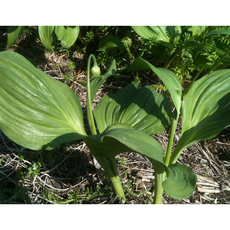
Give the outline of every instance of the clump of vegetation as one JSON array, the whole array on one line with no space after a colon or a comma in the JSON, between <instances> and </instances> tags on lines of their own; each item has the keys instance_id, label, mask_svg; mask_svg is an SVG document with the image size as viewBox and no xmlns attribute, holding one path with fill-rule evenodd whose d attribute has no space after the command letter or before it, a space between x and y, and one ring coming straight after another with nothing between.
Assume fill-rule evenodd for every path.
<instances>
[{"instance_id":1,"label":"clump of vegetation","mask_svg":"<svg viewBox=\"0 0 230 230\"><path fill-rule=\"evenodd\" d=\"M94 28L87 32L85 37L80 34L79 39L87 48L83 50L86 53L93 39L98 36L98 31L113 31L113 33L102 36L95 51L99 56L97 62L94 55L88 55L88 62L82 64L87 66L84 80L80 79L80 74L74 76L77 65L72 61L68 62L70 72L64 75L62 80L64 84L38 70L23 57L15 52L7 51L1 52L1 112L0 129L12 140L25 148L42 151L42 158L31 160L26 172L18 171L17 175L20 180L24 178L38 178L50 188L54 188L54 192L45 190L43 200L53 203L60 203L95 202L106 194L111 194L111 183L119 202L136 197L135 186L130 190L132 183L129 171L123 167L126 163L122 157L120 163L127 183L122 182L117 168L116 157L125 152L136 152L147 158L153 168L155 177L154 190L150 193L145 189L139 192L143 203L162 203L163 190L174 199L185 199L191 196L196 188L197 176L188 166L176 163L183 150L199 141L213 138L224 129L229 126L229 120L227 115L229 111L229 70L223 64L228 57L229 51L223 44L227 43L228 28L188 27L178 27L130 27L125 32L116 26L114 32L110 27L102 28ZM52 179L50 185L43 181L38 175L44 166L44 150L48 157L47 150L52 152L69 142L78 144L82 139L84 148L88 147L91 154L89 158L92 163L96 159L110 179L103 186L98 183L82 189L78 188L67 195L61 195L66 189L62 188L63 182ZM125 87L114 94L108 94L98 100L99 89L105 85L109 77L119 82L125 77ZM156 75L163 83L154 85L159 91L159 87L168 92L164 94L156 92L151 85L139 86L143 81L138 75ZM167 129L169 130L168 144L164 148L154 137ZM178 143L175 145L174 141L181 110L182 128ZM72 89L78 81L85 84L86 90L81 87L76 95ZM154 67L154 53L163 55L163 59ZM218 55L215 43L222 44L222 53ZM49 163L56 169L53 153L49 159ZM102 75L99 66L104 68L108 61L112 61ZM153 58L152 62L146 61L143 57ZM101 180L101 174L98 170L97 180ZM205 59L204 63L198 61L200 56ZM117 57L119 70L113 57ZM184 84L188 78L191 82ZM201 49L196 50L198 43ZM86 102L80 101L83 96ZM137 34L144 38L138 39ZM64 156L62 162L68 159ZM98 192L91 192L94 188ZM110 202L116 200L111 197ZM207 74L200 77L203 72ZM97 105L92 106L96 101Z\"/></svg>"}]
</instances>

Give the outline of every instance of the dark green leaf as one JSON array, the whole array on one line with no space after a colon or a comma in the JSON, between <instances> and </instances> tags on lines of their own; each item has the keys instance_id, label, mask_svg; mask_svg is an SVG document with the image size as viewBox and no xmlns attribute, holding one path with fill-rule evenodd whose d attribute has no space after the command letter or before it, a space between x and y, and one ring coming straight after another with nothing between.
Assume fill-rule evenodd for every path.
<instances>
[{"instance_id":1,"label":"dark green leaf","mask_svg":"<svg viewBox=\"0 0 230 230\"><path fill-rule=\"evenodd\" d=\"M163 153L164 151L161 145L153 138L141 131L133 129L133 128L127 125L121 124L115 124L117 125L112 125L107 128L104 132L98 135L89 136L85 141L87 145L90 149L91 153L98 156L104 156L110 158L112 158L119 154L123 152L129 152L133 151L144 155L147 157L159 162L163 163Z\"/></svg>"},{"instance_id":2,"label":"dark green leaf","mask_svg":"<svg viewBox=\"0 0 230 230\"><path fill-rule=\"evenodd\" d=\"M184 165L177 164L173 164L167 167L169 172L167 179L162 184L165 191L169 196L175 199L183 199L187 198L192 195L196 187L196 184L197 178L195 174L191 169Z\"/></svg>"},{"instance_id":3,"label":"dark green leaf","mask_svg":"<svg viewBox=\"0 0 230 230\"><path fill-rule=\"evenodd\" d=\"M23 26L10 26L7 34L7 45L6 49L8 49L11 45L15 44L16 41L20 34L22 27Z\"/></svg>"},{"instance_id":4,"label":"dark green leaf","mask_svg":"<svg viewBox=\"0 0 230 230\"><path fill-rule=\"evenodd\" d=\"M99 51L103 51L111 49L124 48L124 46L120 38L117 37L112 35L108 35L101 39L101 41L99 43L99 49L96 50Z\"/></svg>"},{"instance_id":5,"label":"dark green leaf","mask_svg":"<svg viewBox=\"0 0 230 230\"><path fill-rule=\"evenodd\" d=\"M37 69L27 60L22 56L14 52L8 51L0 52L0 127L5 134L11 139L22 146L36 150L43 148L51 149L62 143L84 138L86 135L84 128L82 111L80 102L75 93L66 85L54 79L48 75Z\"/></svg>"},{"instance_id":6,"label":"dark green leaf","mask_svg":"<svg viewBox=\"0 0 230 230\"><path fill-rule=\"evenodd\" d=\"M168 126L171 116L171 107L170 102L167 97L163 95L156 92L152 86L146 86L138 90L139 81L135 81L124 88L118 91L116 94L104 96L94 110L95 119L100 133L104 131L107 127L113 124L124 124L129 125L136 129L140 130L150 135L156 134L161 132Z\"/></svg>"},{"instance_id":7,"label":"dark green leaf","mask_svg":"<svg viewBox=\"0 0 230 230\"><path fill-rule=\"evenodd\" d=\"M153 65L143 59L139 57L135 59L134 63L130 66L129 71L137 71L150 69L154 72L155 72L157 76L161 79L167 88L170 93L175 106L179 114L180 109L181 105L181 99L182 89L181 84L178 78L175 74L168 70L167 69L159 68L154 67Z\"/></svg>"}]
</instances>

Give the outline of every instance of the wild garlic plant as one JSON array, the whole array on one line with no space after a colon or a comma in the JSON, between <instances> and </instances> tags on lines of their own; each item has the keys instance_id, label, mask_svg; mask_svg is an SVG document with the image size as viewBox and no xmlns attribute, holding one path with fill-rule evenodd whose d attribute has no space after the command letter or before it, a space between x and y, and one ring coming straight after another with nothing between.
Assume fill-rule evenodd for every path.
<instances>
[{"instance_id":1,"label":"wild garlic plant","mask_svg":"<svg viewBox=\"0 0 230 230\"><path fill-rule=\"evenodd\" d=\"M90 55L87 68L87 117L91 135L87 135L84 125L81 104L76 94L69 87L37 69L21 55L10 51L0 52L0 128L10 139L22 146L35 150L45 149L50 150L63 143L82 139L105 171L112 182L115 191L119 199L126 200L117 169L115 156L123 152L137 152L147 157L152 163L155 173L154 203L158 204L162 202L163 191L175 199L181 199L189 197L193 192L196 186L196 176L193 171L186 166L176 163L179 156L184 149L198 141L211 138L218 134L221 130L230 125L230 70L219 70L204 77L194 83L182 100L182 88L177 76L170 71L162 68L157 68L141 58L137 58L130 67L130 71L136 71L150 69L163 81L171 96L172 102L164 95L157 93L151 85L140 88L140 81L136 80L114 94L110 94L103 97L93 111L92 102L98 90L109 76L116 74L116 64L114 60L105 74L101 75L94 55ZM171 130L168 144L165 154L163 148L152 136L160 133L171 123ZM173 140L180 112L183 124L180 139L173 151ZM172 114L172 105L175 109ZM93 59L93 67L90 66Z\"/></svg>"}]
</instances>

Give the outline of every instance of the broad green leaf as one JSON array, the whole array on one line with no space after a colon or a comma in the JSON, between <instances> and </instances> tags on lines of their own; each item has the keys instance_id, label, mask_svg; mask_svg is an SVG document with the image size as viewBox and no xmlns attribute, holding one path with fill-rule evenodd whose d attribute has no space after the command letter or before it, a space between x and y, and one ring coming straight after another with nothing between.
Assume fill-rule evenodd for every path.
<instances>
[{"instance_id":1,"label":"broad green leaf","mask_svg":"<svg viewBox=\"0 0 230 230\"><path fill-rule=\"evenodd\" d=\"M56 51L57 38L55 32L55 26L38 26L38 31L40 39L43 45L49 50L54 51L52 52Z\"/></svg>"},{"instance_id":2,"label":"broad green leaf","mask_svg":"<svg viewBox=\"0 0 230 230\"><path fill-rule=\"evenodd\" d=\"M135 60L132 64L129 69L129 71L137 71L151 69L163 82L167 88L171 96L179 115L179 113L181 105L181 99L182 89L181 84L177 76L172 72L166 69L161 68L157 68L155 67L151 64L143 59L139 57L135 59Z\"/></svg>"},{"instance_id":3,"label":"broad green leaf","mask_svg":"<svg viewBox=\"0 0 230 230\"><path fill-rule=\"evenodd\" d=\"M175 199L184 199L190 197L194 191L196 187L196 184L197 178L195 174L191 169L184 165L177 164L173 164L167 167L169 172L167 179L162 184L165 191L169 196Z\"/></svg>"},{"instance_id":4,"label":"broad green leaf","mask_svg":"<svg viewBox=\"0 0 230 230\"><path fill-rule=\"evenodd\" d=\"M99 43L99 49L96 50L99 51L103 51L111 49L122 48L124 48L124 46L120 38L117 37L112 35L108 35L101 39L101 41Z\"/></svg>"},{"instance_id":5,"label":"broad green leaf","mask_svg":"<svg viewBox=\"0 0 230 230\"><path fill-rule=\"evenodd\" d=\"M201 34L206 30L207 26L192 26L187 30L192 32L192 37L203 35Z\"/></svg>"},{"instance_id":6,"label":"broad green leaf","mask_svg":"<svg viewBox=\"0 0 230 230\"><path fill-rule=\"evenodd\" d=\"M95 119L100 133L101 133L109 126L113 124L124 124L129 125L136 129L140 130L150 135L156 134L161 132L168 126L171 116L171 106L170 102L167 97L163 95L156 92L152 86L146 86L138 90L139 81L134 81L136 82L131 83L119 91L115 94L109 95L104 96L94 110Z\"/></svg>"},{"instance_id":7,"label":"broad green leaf","mask_svg":"<svg viewBox=\"0 0 230 230\"><path fill-rule=\"evenodd\" d=\"M56 26L55 28L55 32L57 36L58 40L62 41L61 42L61 45L65 47L70 47L74 44L78 37L80 30L79 26Z\"/></svg>"},{"instance_id":8,"label":"broad green leaf","mask_svg":"<svg viewBox=\"0 0 230 230\"><path fill-rule=\"evenodd\" d=\"M54 79L48 75L37 69L27 60L19 54L9 51L0 52L0 128L7 136L15 142L27 148L38 150L42 148L47 149L51 149L62 143L84 138L86 135L84 127L81 105L75 93L66 85Z\"/></svg>"},{"instance_id":9,"label":"broad green leaf","mask_svg":"<svg viewBox=\"0 0 230 230\"><path fill-rule=\"evenodd\" d=\"M132 26L132 27L137 34L146 39L151 39L155 42L166 46L171 48L172 47L176 44L177 44L180 39L181 31L181 27L179 26Z\"/></svg>"},{"instance_id":10,"label":"broad green leaf","mask_svg":"<svg viewBox=\"0 0 230 230\"><path fill-rule=\"evenodd\" d=\"M133 151L144 155L149 158L159 162L163 164L163 155L164 151L161 145L153 138L141 131L133 129L133 128L127 125L121 124L116 124L110 126L102 133L98 135L94 135L87 137L89 138L84 139L92 154L96 156L104 156L110 158L112 158L119 154L123 152L129 152Z\"/></svg>"},{"instance_id":11,"label":"broad green leaf","mask_svg":"<svg viewBox=\"0 0 230 230\"><path fill-rule=\"evenodd\" d=\"M116 67L116 63L115 58L111 63L109 68L105 74L99 76L94 78L91 83L91 103L92 103L96 94L98 90L101 86L106 80L109 76L116 74L117 69Z\"/></svg>"},{"instance_id":12,"label":"broad green leaf","mask_svg":"<svg viewBox=\"0 0 230 230\"><path fill-rule=\"evenodd\" d=\"M181 136L172 156L171 163L175 163L181 151L185 148L190 146L198 141L203 140L210 139L214 137L222 130L230 125L230 70L221 70L215 71L210 74L203 77L192 84L188 92L184 97L182 107L182 127Z\"/></svg>"},{"instance_id":13,"label":"broad green leaf","mask_svg":"<svg viewBox=\"0 0 230 230\"><path fill-rule=\"evenodd\" d=\"M15 44L16 41L20 34L22 27L23 26L10 26L8 30L7 37L7 45L6 49L8 49L11 45Z\"/></svg>"}]
</instances>

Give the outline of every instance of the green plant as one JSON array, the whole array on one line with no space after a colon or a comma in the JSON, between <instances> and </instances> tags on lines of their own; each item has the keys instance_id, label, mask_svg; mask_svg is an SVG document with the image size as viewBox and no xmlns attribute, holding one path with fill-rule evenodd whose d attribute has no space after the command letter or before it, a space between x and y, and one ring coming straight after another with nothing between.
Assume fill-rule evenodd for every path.
<instances>
[{"instance_id":1,"label":"green plant","mask_svg":"<svg viewBox=\"0 0 230 230\"><path fill-rule=\"evenodd\" d=\"M216 135L224 128L230 125L230 120L227 114L230 110L229 97L230 74L229 70L216 71L195 82L183 99L182 110L183 127L180 139L175 149L171 155L174 135L181 108L182 86L176 75L167 69L157 68L141 58L136 59L129 69L135 71L145 69L152 69L164 83L171 95L175 109L172 116L171 100L164 95L157 93L150 85L139 88L140 81L136 80L114 94L104 96L92 112L92 103L97 91L110 75L116 74L116 64L114 60L105 74L96 76L90 81L90 72L91 60L93 60L93 68L97 68L97 63L94 55L90 55L87 68L87 115L90 134L87 135L84 125L80 102L75 93L66 85L57 81L36 68L22 56L13 52L5 51L0 54L0 116L0 129L11 139L22 146L36 150L42 149L51 150L62 143L76 140L83 139L110 179L119 199L126 200L117 169L115 156L122 152L137 152L149 158L153 165L156 177L154 203L161 203L163 191L175 199L186 198L192 194L196 186L196 175L188 167L175 163L183 149L202 139L208 139ZM162 146L151 136L160 133L169 125L172 117L170 137L165 156Z\"/></svg>"},{"instance_id":2,"label":"green plant","mask_svg":"<svg viewBox=\"0 0 230 230\"><path fill-rule=\"evenodd\" d=\"M38 30L39 36L43 45L48 49L54 52L58 51L57 50L57 42L60 41L62 46L65 47L70 48L75 42L78 37L80 30L79 26L38 26ZM19 36L22 30L23 26L10 26L8 32L7 45L6 49L7 49L12 45L13 45Z\"/></svg>"},{"instance_id":3,"label":"green plant","mask_svg":"<svg viewBox=\"0 0 230 230\"><path fill-rule=\"evenodd\" d=\"M204 75L210 73L215 70L221 69L227 65L229 65L230 55L229 43L230 27L226 26L173 26L132 26L135 32L145 40L150 41L150 46L144 49L138 56L142 57L147 52L151 55L152 62L155 65L161 66L174 72L179 78L182 85L186 79L192 80L193 83L200 75L202 71Z\"/></svg>"}]
</instances>

